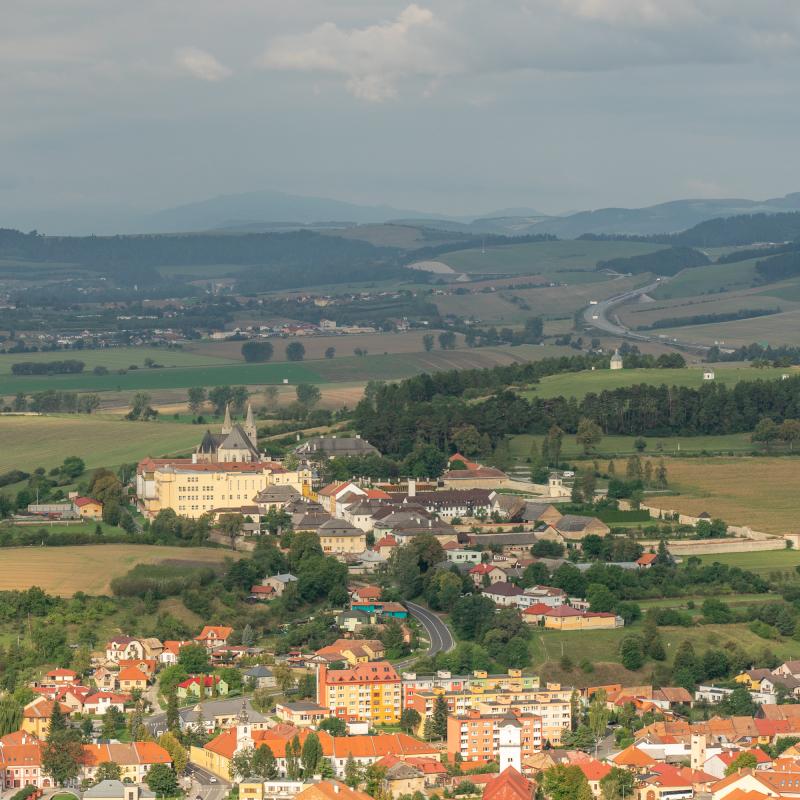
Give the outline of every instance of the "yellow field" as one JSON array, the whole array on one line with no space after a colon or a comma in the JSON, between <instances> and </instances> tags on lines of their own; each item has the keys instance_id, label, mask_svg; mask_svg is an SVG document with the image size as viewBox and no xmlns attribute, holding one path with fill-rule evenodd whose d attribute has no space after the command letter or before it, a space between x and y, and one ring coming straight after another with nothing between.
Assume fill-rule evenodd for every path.
<instances>
[{"instance_id":1,"label":"yellow field","mask_svg":"<svg viewBox=\"0 0 800 800\"><path fill-rule=\"evenodd\" d=\"M720 517L730 524L747 526L755 530L778 534L798 531L797 500L800 490L800 459L789 457L776 458L764 457L717 457L690 459L667 459L670 487L680 492L680 496L646 498L647 505L677 510L693 516L706 511L714 517ZM624 464L617 462L618 474L624 474Z\"/></svg>"},{"instance_id":2,"label":"yellow field","mask_svg":"<svg viewBox=\"0 0 800 800\"><path fill-rule=\"evenodd\" d=\"M185 548L154 545L112 544L67 547L11 548L0 549L0 591L26 589L34 585L53 595L71 596L79 590L91 595L109 594L110 580L126 573L139 563L152 564L169 560L207 564L219 564L226 558L240 558L241 554L228 550L207 548Z\"/></svg>"}]
</instances>

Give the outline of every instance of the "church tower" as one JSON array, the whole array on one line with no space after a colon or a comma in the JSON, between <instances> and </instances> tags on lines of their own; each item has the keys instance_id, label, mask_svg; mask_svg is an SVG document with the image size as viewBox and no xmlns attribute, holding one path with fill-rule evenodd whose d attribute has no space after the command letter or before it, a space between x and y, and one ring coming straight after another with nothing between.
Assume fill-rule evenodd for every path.
<instances>
[{"instance_id":1,"label":"church tower","mask_svg":"<svg viewBox=\"0 0 800 800\"><path fill-rule=\"evenodd\" d=\"M242 707L237 717L236 728L236 752L253 747L252 730L252 726L250 722L245 699L242 704Z\"/></svg>"},{"instance_id":2,"label":"church tower","mask_svg":"<svg viewBox=\"0 0 800 800\"><path fill-rule=\"evenodd\" d=\"M522 743L521 741L522 725L513 713L508 713L499 721L498 742L498 760L501 773L510 766L521 773L522 769L521 758Z\"/></svg>"},{"instance_id":3,"label":"church tower","mask_svg":"<svg viewBox=\"0 0 800 800\"><path fill-rule=\"evenodd\" d=\"M221 433L225 435L230 434L232 430L232 424L230 412L230 404L226 405L224 421L221 429Z\"/></svg>"},{"instance_id":4,"label":"church tower","mask_svg":"<svg viewBox=\"0 0 800 800\"><path fill-rule=\"evenodd\" d=\"M250 439L254 447L257 447L257 431L251 405L248 403L246 418L245 422L243 426L244 431Z\"/></svg>"}]
</instances>

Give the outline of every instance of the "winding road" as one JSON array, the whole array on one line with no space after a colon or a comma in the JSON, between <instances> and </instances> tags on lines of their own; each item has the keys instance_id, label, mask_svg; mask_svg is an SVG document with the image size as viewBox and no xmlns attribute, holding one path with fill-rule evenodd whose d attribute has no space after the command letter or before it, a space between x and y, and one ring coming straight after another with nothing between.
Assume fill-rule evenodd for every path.
<instances>
[{"instance_id":1,"label":"winding road","mask_svg":"<svg viewBox=\"0 0 800 800\"><path fill-rule=\"evenodd\" d=\"M455 641L449 628L435 613L424 607L414 603L406 601L406 605L410 613L426 630L429 640L428 656L433 656L441 652L449 652L455 648ZM404 667L411 663L415 657L396 664L397 667Z\"/></svg>"},{"instance_id":2,"label":"winding road","mask_svg":"<svg viewBox=\"0 0 800 800\"><path fill-rule=\"evenodd\" d=\"M628 328L620 324L612 322L608 317L609 312L615 307L650 291L661 285L662 281L660 280L647 285L601 301L594 305L588 306L583 313L584 320L587 325L601 330L612 335L644 341L649 341L651 337L633 332Z\"/></svg>"}]
</instances>

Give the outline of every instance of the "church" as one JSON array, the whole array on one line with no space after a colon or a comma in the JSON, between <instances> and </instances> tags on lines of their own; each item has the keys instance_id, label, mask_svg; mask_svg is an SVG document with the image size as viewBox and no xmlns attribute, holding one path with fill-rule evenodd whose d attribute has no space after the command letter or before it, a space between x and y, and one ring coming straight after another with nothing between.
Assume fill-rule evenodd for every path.
<instances>
[{"instance_id":1,"label":"church","mask_svg":"<svg viewBox=\"0 0 800 800\"><path fill-rule=\"evenodd\" d=\"M245 420L242 424L232 423L230 411L230 407L226 407L225 417L219 434L214 434L207 430L200 444L195 451L194 463L209 463L258 462L262 459L257 444L257 431L251 406L248 404Z\"/></svg>"}]
</instances>

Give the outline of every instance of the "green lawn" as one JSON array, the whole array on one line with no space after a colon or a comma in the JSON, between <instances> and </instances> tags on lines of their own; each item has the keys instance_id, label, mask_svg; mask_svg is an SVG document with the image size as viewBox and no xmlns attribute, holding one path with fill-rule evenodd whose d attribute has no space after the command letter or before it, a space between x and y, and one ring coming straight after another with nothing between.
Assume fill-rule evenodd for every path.
<instances>
[{"instance_id":1,"label":"green lawn","mask_svg":"<svg viewBox=\"0 0 800 800\"><path fill-rule=\"evenodd\" d=\"M728 435L712 436L708 435L692 437L683 436L669 437L643 437L648 444L642 455L648 456L711 453L751 453L757 449L750 440L750 433L741 433ZM598 446L595 457L627 456L636 453L635 442L638 437L628 436L604 436ZM532 442L535 441L540 449L544 436L523 434L512 437L509 441L512 456L523 463L529 456ZM583 449L575 440L575 436L565 436L562 443L562 451L565 458L583 457Z\"/></svg>"},{"instance_id":2,"label":"green lawn","mask_svg":"<svg viewBox=\"0 0 800 800\"><path fill-rule=\"evenodd\" d=\"M776 571L787 570L794 571L795 567L800 566L800 551L791 549L738 553L710 554L698 556L703 562L712 563L716 562L734 567L738 567L762 574Z\"/></svg>"},{"instance_id":3,"label":"green lawn","mask_svg":"<svg viewBox=\"0 0 800 800\"><path fill-rule=\"evenodd\" d=\"M591 392L597 393L642 383L656 385L699 387L703 384L703 367L690 367L683 369L636 369L610 370L606 369L573 373L565 373L546 377L532 389L522 392L523 396L548 398L560 396L580 398ZM741 381L768 380L778 379L783 374L794 370L790 368L770 368L760 369L746 366L712 365L716 375L716 381L731 386Z\"/></svg>"},{"instance_id":4,"label":"green lawn","mask_svg":"<svg viewBox=\"0 0 800 800\"><path fill-rule=\"evenodd\" d=\"M30 393L47 389L82 391L86 392L99 391L152 390L207 386L250 384L282 384L285 378L292 384L304 382L319 383L319 375L312 366L301 363L231 364L223 362L219 365L208 365L208 359L205 366L191 367L170 367L162 369L139 369L120 374L96 375L89 373L73 375L43 376L0 376L0 394L10 395L19 392Z\"/></svg>"},{"instance_id":5,"label":"green lawn","mask_svg":"<svg viewBox=\"0 0 800 800\"><path fill-rule=\"evenodd\" d=\"M525 274L544 273L558 273L563 270L586 269L593 270L598 261L621 257L627 257L657 251L664 246L636 242L564 240L560 241L505 245L486 246L485 251L480 248L466 249L444 254L437 258L457 271L480 274L501 273Z\"/></svg>"},{"instance_id":6,"label":"green lawn","mask_svg":"<svg viewBox=\"0 0 800 800\"><path fill-rule=\"evenodd\" d=\"M49 415L45 416L22 417L6 416L0 417L0 472L16 469L30 471L40 466L48 468L59 465L66 456L79 455L90 469L133 462L149 455L156 457L186 451L198 443L204 431L202 427L164 421L152 422L128 422L120 419L91 415Z\"/></svg>"},{"instance_id":7,"label":"green lawn","mask_svg":"<svg viewBox=\"0 0 800 800\"><path fill-rule=\"evenodd\" d=\"M186 350L174 348L136 347L113 348L24 353L0 354L0 376L11 376L11 368L13 364L21 362L46 362L66 360L77 360L86 363L84 376L88 376L94 367L101 366L111 370L127 369L133 365L148 372L144 366L145 359L149 358L167 367L193 367L207 365L217 366L222 364L231 363L231 359L220 356L193 353Z\"/></svg>"}]
</instances>

